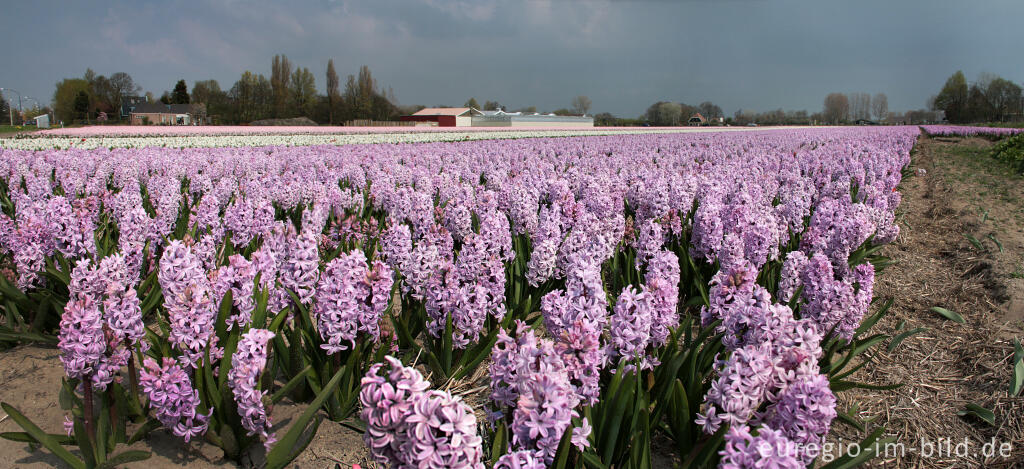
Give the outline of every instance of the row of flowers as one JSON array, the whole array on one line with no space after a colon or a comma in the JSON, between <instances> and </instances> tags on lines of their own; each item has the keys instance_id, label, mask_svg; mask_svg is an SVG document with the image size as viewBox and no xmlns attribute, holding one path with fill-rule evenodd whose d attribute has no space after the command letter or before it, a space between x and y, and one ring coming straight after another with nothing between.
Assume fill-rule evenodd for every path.
<instances>
[{"instance_id":1,"label":"row of flowers","mask_svg":"<svg viewBox=\"0 0 1024 469\"><path fill-rule=\"evenodd\" d=\"M60 404L68 411L67 434L47 434L5 403L4 408L26 431L4 436L43 445L74 467L91 467L147 457L142 451L114 451L162 426L185 440L202 439L236 460L255 458L270 467L283 467L308 445L323 417L340 422L358 413L372 458L389 467L650 467L652 431L668 436L686 467L806 467L816 458L803 449L822 442L837 414L835 393L863 385L847 380L864 352L881 339L865 333L885 308L869 318L875 272L887 264L876 252L899 233L894 217L900 181L918 130L888 127L658 135L632 135L403 145L34 151L3 150L0 156L0 243L7 275L0 282L5 307L4 336L43 341L55 330L66 375ZM443 388L476 377L483 366L489 391L485 406L474 409ZM273 405L286 398L311 404L288 428L273 432ZM70 443L81 447L81 459L62 448Z\"/></svg>"},{"instance_id":2,"label":"row of flowers","mask_svg":"<svg viewBox=\"0 0 1024 469\"><path fill-rule=\"evenodd\" d=\"M536 131L541 130L562 132L581 129L577 127L560 128L547 126L535 128L498 129L485 127L459 127L413 126L371 127L349 126L86 126L82 127L46 129L33 133L32 136L66 137L155 137L190 136L239 135L265 136L272 135L360 134L383 133L492 132L496 130ZM666 127L617 127L604 130L678 130L678 128Z\"/></svg>"},{"instance_id":3,"label":"row of flowers","mask_svg":"<svg viewBox=\"0 0 1024 469\"><path fill-rule=\"evenodd\" d=\"M927 135L938 136L950 136L969 137L974 136L1003 137L1015 135L1024 132L1024 128L1010 128L992 127L970 126L938 125L926 125L921 127Z\"/></svg>"},{"instance_id":4,"label":"row of flowers","mask_svg":"<svg viewBox=\"0 0 1024 469\"><path fill-rule=\"evenodd\" d=\"M309 128L290 127L268 130L262 127L169 127L165 129L183 129L175 132L155 133L142 131L137 135L133 130L139 127L123 126L119 127L89 127L78 129L61 129L68 131L57 134L38 134L0 140L0 148L23 150L97 149L162 147L171 148L196 148L373 144L391 144L488 140L548 137L597 136L725 131L752 131L745 128L645 128L533 129L497 130L493 128L425 128L431 130L419 130L414 127L380 128L317 127Z\"/></svg>"}]
</instances>

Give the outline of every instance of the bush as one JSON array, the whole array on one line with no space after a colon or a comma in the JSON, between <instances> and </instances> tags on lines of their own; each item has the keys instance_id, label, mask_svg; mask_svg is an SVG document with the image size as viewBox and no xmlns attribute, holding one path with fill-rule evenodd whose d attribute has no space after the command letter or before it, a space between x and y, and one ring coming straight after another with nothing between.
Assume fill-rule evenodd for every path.
<instances>
[{"instance_id":1,"label":"bush","mask_svg":"<svg viewBox=\"0 0 1024 469\"><path fill-rule=\"evenodd\" d=\"M1024 134L1018 134L1018 135L1005 139L994 146L992 150L992 156L998 160L1010 165L1019 173L1024 173Z\"/></svg>"}]
</instances>

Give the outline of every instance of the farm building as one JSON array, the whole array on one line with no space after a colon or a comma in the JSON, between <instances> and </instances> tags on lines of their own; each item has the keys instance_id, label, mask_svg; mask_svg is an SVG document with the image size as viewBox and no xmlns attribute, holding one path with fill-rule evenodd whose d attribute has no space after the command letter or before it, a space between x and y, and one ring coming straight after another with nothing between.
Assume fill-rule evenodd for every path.
<instances>
[{"instance_id":1,"label":"farm building","mask_svg":"<svg viewBox=\"0 0 1024 469\"><path fill-rule=\"evenodd\" d=\"M441 127L467 127L472 125L472 116L477 115L481 115L481 112L475 109L467 107L461 108L425 108L409 116L401 116L399 120L404 121L418 122Z\"/></svg>"},{"instance_id":2,"label":"farm building","mask_svg":"<svg viewBox=\"0 0 1024 469\"><path fill-rule=\"evenodd\" d=\"M693 126L698 126L705 125L707 121L703 115L699 113L695 113L690 117L688 121L688 125Z\"/></svg>"},{"instance_id":3,"label":"farm building","mask_svg":"<svg viewBox=\"0 0 1024 469\"><path fill-rule=\"evenodd\" d=\"M483 111L481 115L472 117L472 126L477 127L550 127L554 128L577 127L594 127L594 117L584 116L562 116L551 114L512 112L507 112L500 110L494 111Z\"/></svg>"},{"instance_id":4,"label":"farm building","mask_svg":"<svg viewBox=\"0 0 1024 469\"><path fill-rule=\"evenodd\" d=\"M594 127L594 117L584 116L559 116L552 114L512 112L507 112L500 110L481 111L471 108L426 108L410 116L402 116L400 120L430 123L434 125L444 127L456 126L489 127L550 127L554 128L577 127Z\"/></svg>"},{"instance_id":5,"label":"farm building","mask_svg":"<svg viewBox=\"0 0 1024 469\"><path fill-rule=\"evenodd\" d=\"M203 123L205 118L205 107L201 105L183 104L169 104L144 102L133 105L129 113L131 125L144 125L148 124L159 125L198 125Z\"/></svg>"}]
</instances>

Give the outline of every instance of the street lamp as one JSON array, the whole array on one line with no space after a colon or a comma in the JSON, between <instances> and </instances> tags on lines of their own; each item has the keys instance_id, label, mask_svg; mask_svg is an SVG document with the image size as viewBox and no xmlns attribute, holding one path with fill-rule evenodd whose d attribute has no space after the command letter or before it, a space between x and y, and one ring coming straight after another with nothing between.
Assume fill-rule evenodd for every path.
<instances>
[{"instance_id":1,"label":"street lamp","mask_svg":"<svg viewBox=\"0 0 1024 469\"><path fill-rule=\"evenodd\" d=\"M19 113L21 113L23 109L22 110L22 105L21 101L22 99L20 93L13 89L0 87L0 92L6 91L10 91L13 92L18 95L19 99ZM9 109L10 113L10 116L11 126L13 126L13 111Z\"/></svg>"}]
</instances>

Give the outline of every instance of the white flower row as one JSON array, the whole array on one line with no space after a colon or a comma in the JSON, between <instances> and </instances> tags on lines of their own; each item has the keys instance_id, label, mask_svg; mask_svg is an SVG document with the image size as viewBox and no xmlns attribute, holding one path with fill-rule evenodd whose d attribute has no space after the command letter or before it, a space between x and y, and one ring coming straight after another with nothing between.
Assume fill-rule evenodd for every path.
<instances>
[{"instance_id":1,"label":"white flower row","mask_svg":"<svg viewBox=\"0 0 1024 469\"><path fill-rule=\"evenodd\" d=\"M443 142L477 140L559 137L663 133L741 131L772 130L768 128L722 127L708 128L652 129L638 128L614 129L530 130L446 132L344 134L262 135L203 135L181 136L141 137L26 137L0 139L0 149L33 150L50 150L111 148L138 148L153 147L186 148L288 146L405 143Z\"/></svg>"}]
</instances>

